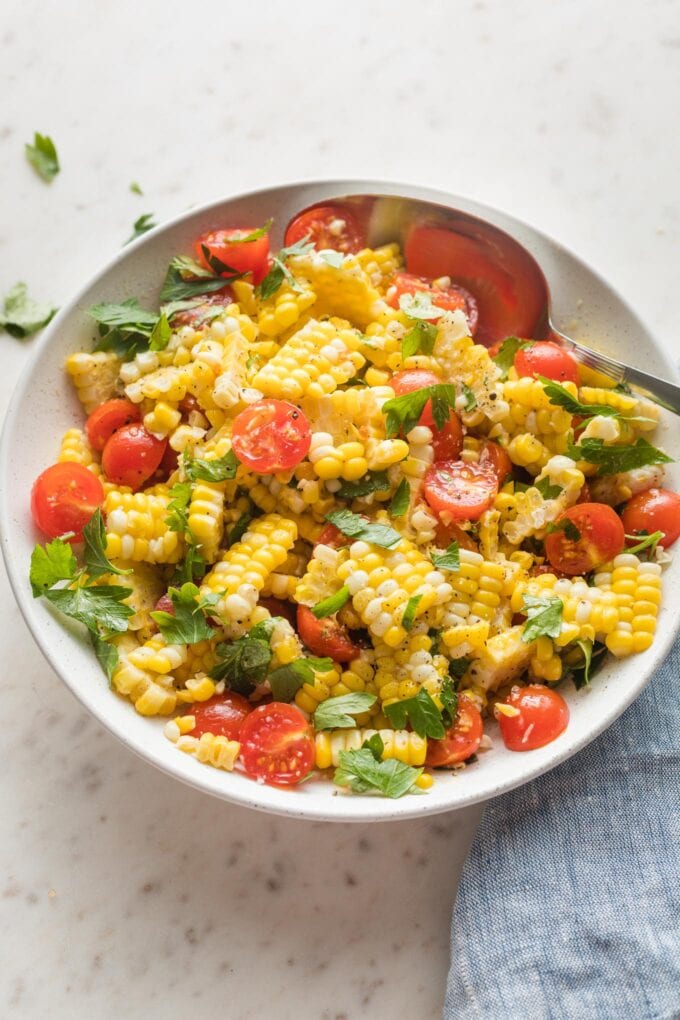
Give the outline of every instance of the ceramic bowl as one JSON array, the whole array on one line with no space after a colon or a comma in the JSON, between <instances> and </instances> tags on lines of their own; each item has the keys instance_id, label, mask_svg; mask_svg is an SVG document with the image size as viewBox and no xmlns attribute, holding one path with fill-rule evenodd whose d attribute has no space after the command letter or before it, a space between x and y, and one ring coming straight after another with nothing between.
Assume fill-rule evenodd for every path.
<instances>
[{"instance_id":1,"label":"ceramic bowl","mask_svg":"<svg viewBox=\"0 0 680 1020\"><path fill-rule=\"evenodd\" d=\"M555 325L574 337L664 377L673 378L676 373L659 343L621 297L589 267L544 234L506 214L461 197L405 185L362 181L334 181L289 185L223 199L191 211L153 231L115 255L63 308L41 336L9 404L0 453L0 522L4 555L13 590L30 630L51 666L83 705L131 750L172 777L224 800L287 816L334 821L381 821L415 817L456 809L502 794L563 762L608 727L643 689L666 654L679 623L680 558L666 571L663 602L655 642L647 653L608 663L589 688L576 692L568 682L561 689L570 706L571 720L567 731L548 746L524 754L506 751L492 722L489 727L494 747L462 772L438 773L433 788L424 795L393 800L344 794L327 781L312 781L289 791L261 785L236 772L228 774L203 765L178 751L163 735L163 721L140 718L129 703L111 692L91 649L80 633L56 614L45 600L33 600L28 580L29 559L37 536L29 513L29 495L34 478L55 459L61 434L84 417L62 366L68 353L90 347L94 330L85 310L96 301L118 301L133 295L152 308L169 259L177 253L188 252L196 235L221 225L264 222L270 215L282 226L300 209L336 195L365 194L406 195L480 215L510 233L529 249L542 268L551 290ZM672 456L680 457L680 434L676 419L664 413L657 439ZM680 471L670 465L670 485L680 489Z\"/></svg>"}]
</instances>

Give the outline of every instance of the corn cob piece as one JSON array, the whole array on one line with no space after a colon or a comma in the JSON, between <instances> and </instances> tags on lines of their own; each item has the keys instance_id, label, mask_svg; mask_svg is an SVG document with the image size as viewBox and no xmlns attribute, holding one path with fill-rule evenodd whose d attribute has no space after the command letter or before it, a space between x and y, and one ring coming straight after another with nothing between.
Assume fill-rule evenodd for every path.
<instances>
[{"instance_id":1,"label":"corn cob piece","mask_svg":"<svg viewBox=\"0 0 680 1020\"><path fill-rule=\"evenodd\" d=\"M565 454L567 447L569 430L571 426L571 415L563 408L553 405L544 390L540 380L525 377L514 380L508 379L503 385L503 393L508 412L489 432L490 437L503 441L512 462L527 469L531 473L538 474L553 454ZM575 397L578 391L575 384L568 382L564 386Z\"/></svg>"},{"instance_id":2,"label":"corn cob piece","mask_svg":"<svg viewBox=\"0 0 680 1020\"><path fill-rule=\"evenodd\" d=\"M525 643L522 639L523 625L512 627L507 631L489 638L469 667L467 675L472 685L478 686L487 691L492 691L519 678L530 665L534 649L532 643Z\"/></svg>"},{"instance_id":3,"label":"corn cob piece","mask_svg":"<svg viewBox=\"0 0 680 1020\"><path fill-rule=\"evenodd\" d=\"M384 747L382 756L383 760L396 759L409 765L420 766L424 764L427 751L427 740L414 732L404 730L382 729L378 730L354 728L331 731L323 731L316 734L316 765L320 770L340 765L340 753L349 750L358 750L364 742L377 733L383 741Z\"/></svg>"},{"instance_id":4,"label":"corn cob piece","mask_svg":"<svg viewBox=\"0 0 680 1020\"><path fill-rule=\"evenodd\" d=\"M216 646L219 639L215 637L210 639L203 640L186 646L186 656L183 662L172 671L177 683L187 685L188 681L200 679L212 670L217 660ZM192 700L205 700L215 693L215 687L213 683L212 690L205 698L193 697Z\"/></svg>"},{"instance_id":5,"label":"corn cob piece","mask_svg":"<svg viewBox=\"0 0 680 1020\"><path fill-rule=\"evenodd\" d=\"M505 573L502 565L484 559L481 554L465 549L459 549L460 567L458 571L448 574L452 591L451 599L446 606L442 621L443 632L442 636L448 647L447 629L482 621L491 621L500 603L505 583Z\"/></svg>"},{"instance_id":6,"label":"corn cob piece","mask_svg":"<svg viewBox=\"0 0 680 1020\"><path fill-rule=\"evenodd\" d=\"M240 751L240 743L236 741L230 741L224 736L205 733L198 738L193 736L189 733L185 734L181 733L177 724L178 720L173 720L165 726L165 734L176 746L179 750L192 755L200 762L225 771L232 771ZM189 715L188 719L194 719Z\"/></svg>"},{"instance_id":7,"label":"corn cob piece","mask_svg":"<svg viewBox=\"0 0 680 1020\"><path fill-rule=\"evenodd\" d=\"M306 682L296 691L295 702L298 707L311 715L320 704L331 696L331 688L338 683L340 672L340 668L336 666L327 672L315 672L313 683Z\"/></svg>"},{"instance_id":8,"label":"corn cob piece","mask_svg":"<svg viewBox=\"0 0 680 1020\"><path fill-rule=\"evenodd\" d=\"M188 511L187 520L189 529L201 548L201 552L207 563L213 563L217 558L224 531L225 516L224 512L225 490L226 482L211 483L200 481L193 486Z\"/></svg>"},{"instance_id":9,"label":"corn cob piece","mask_svg":"<svg viewBox=\"0 0 680 1020\"><path fill-rule=\"evenodd\" d=\"M384 293L389 285L394 274L402 264L402 259L399 244L391 243L374 249L366 248L356 254L356 260L368 277L371 283L379 292Z\"/></svg>"},{"instance_id":10,"label":"corn cob piece","mask_svg":"<svg viewBox=\"0 0 680 1020\"><path fill-rule=\"evenodd\" d=\"M426 617L434 622L434 611L451 598L452 588L440 572L434 569L431 562L408 540L402 539L393 550L379 548L362 541L354 542L349 550L349 557L337 570L338 578L349 587L354 607L372 634L391 647L399 646L408 636L402 622L409 599L420 596L415 612L415 619Z\"/></svg>"},{"instance_id":11,"label":"corn cob piece","mask_svg":"<svg viewBox=\"0 0 680 1020\"><path fill-rule=\"evenodd\" d=\"M606 503L611 506L616 506L635 495L662 484L665 472L663 465L650 465L628 471L595 478L589 484L593 501Z\"/></svg>"},{"instance_id":12,"label":"corn cob piece","mask_svg":"<svg viewBox=\"0 0 680 1020\"><path fill-rule=\"evenodd\" d=\"M125 575L111 574L103 575L100 582L108 585L115 584L131 589L131 594L123 600L123 604L130 606L134 611L134 615L128 618L127 622L129 631L150 633L156 626L150 615L159 599L166 590L166 585L156 568L144 562L118 561L115 565L124 569L133 567L133 572Z\"/></svg>"},{"instance_id":13,"label":"corn cob piece","mask_svg":"<svg viewBox=\"0 0 680 1020\"><path fill-rule=\"evenodd\" d=\"M474 342L470 336L467 321L462 311L458 311L439 320L439 327L433 354L444 380L455 380L462 387L463 382L474 395L476 402L474 410L470 412L460 411L466 426L480 425L485 419L491 422L500 421L509 412L508 397L504 394L503 385L500 381L500 371L489 355L487 348Z\"/></svg>"},{"instance_id":14,"label":"corn cob piece","mask_svg":"<svg viewBox=\"0 0 680 1020\"><path fill-rule=\"evenodd\" d=\"M316 294L311 288L303 284L301 290L295 290L285 282L272 297L260 302L257 310L256 319L260 332L267 337L278 338L287 330L299 323L304 314L316 302Z\"/></svg>"},{"instance_id":15,"label":"corn cob piece","mask_svg":"<svg viewBox=\"0 0 680 1020\"><path fill-rule=\"evenodd\" d=\"M630 424L635 432L649 432L654 430L658 424L659 418L659 405L636 394L626 394L616 390L601 387L581 386L579 390L579 399L584 403L605 405L613 408L627 417L634 417L641 419Z\"/></svg>"},{"instance_id":16,"label":"corn cob piece","mask_svg":"<svg viewBox=\"0 0 680 1020\"><path fill-rule=\"evenodd\" d=\"M275 514L266 514L252 522L241 540L224 553L222 558L205 578L201 590L202 596L217 593L221 598L212 609L212 615L220 619L228 630L229 636L234 637L244 633L246 624L256 605L261 591L270 574L284 563L288 553L297 538L297 528L294 522Z\"/></svg>"},{"instance_id":17,"label":"corn cob piece","mask_svg":"<svg viewBox=\"0 0 680 1020\"><path fill-rule=\"evenodd\" d=\"M318 543L315 548L304 575L299 581L295 593L295 599L298 603L311 607L338 591L343 586L338 574L340 566L349 559L349 551L347 547L338 549Z\"/></svg>"},{"instance_id":18,"label":"corn cob piece","mask_svg":"<svg viewBox=\"0 0 680 1020\"><path fill-rule=\"evenodd\" d=\"M549 637L541 636L535 641L533 654L530 663L530 672L532 677L549 683L558 681L562 677L563 665L562 660L555 650L555 645Z\"/></svg>"},{"instance_id":19,"label":"corn cob piece","mask_svg":"<svg viewBox=\"0 0 680 1020\"><path fill-rule=\"evenodd\" d=\"M66 431L62 437L60 451L57 458L57 462L71 462L81 464L97 476L101 474L101 468L95 457L86 435L81 429L73 428Z\"/></svg>"},{"instance_id":20,"label":"corn cob piece","mask_svg":"<svg viewBox=\"0 0 680 1020\"><path fill-rule=\"evenodd\" d=\"M401 647L396 650L378 641L375 651L375 672L373 680L382 707L397 701L416 696L422 688L431 696L440 707L439 696L443 680L448 674L448 660L445 656L434 653L432 640L421 625L415 625L419 632L411 634Z\"/></svg>"},{"instance_id":21,"label":"corn cob piece","mask_svg":"<svg viewBox=\"0 0 680 1020\"><path fill-rule=\"evenodd\" d=\"M73 382L79 399L85 411L89 414L102 403L110 399L117 392L119 372L122 362L114 353L101 351L92 353L80 352L70 355L67 359L65 367Z\"/></svg>"},{"instance_id":22,"label":"corn cob piece","mask_svg":"<svg viewBox=\"0 0 680 1020\"><path fill-rule=\"evenodd\" d=\"M494 506L502 515L502 532L505 538L515 546L531 535L540 535L549 523L555 521L561 513L577 501L585 480L585 476L570 458L558 455L550 458L537 477L536 482L546 480L552 486L559 486L561 491L555 498L546 499L534 485L523 492L500 492Z\"/></svg>"},{"instance_id":23,"label":"corn cob piece","mask_svg":"<svg viewBox=\"0 0 680 1020\"><path fill-rule=\"evenodd\" d=\"M180 559L184 550L184 538L176 532L171 531L166 522L171 498L167 486L158 486L153 490L135 493L112 489L107 493L103 507L106 525L107 555L112 560L124 559L152 563L174 563Z\"/></svg>"},{"instance_id":24,"label":"corn cob piece","mask_svg":"<svg viewBox=\"0 0 680 1020\"><path fill-rule=\"evenodd\" d=\"M618 598L619 619L616 627L606 638L606 645L615 656L620 657L646 650L651 646L656 628L656 622L661 599L661 566L657 563L641 562L635 554L623 553L614 559L613 563L602 568L595 577L595 582L598 586L610 591Z\"/></svg>"},{"instance_id":25,"label":"corn cob piece","mask_svg":"<svg viewBox=\"0 0 680 1020\"><path fill-rule=\"evenodd\" d=\"M366 359L359 353L360 338L357 333L341 320L338 322L311 320L293 335L270 360L253 377L253 386L267 396L297 401L306 395L318 397L325 393L330 393L353 377L364 364Z\"/></svg>"},{"instance_id":26,"label":"corn cob piece","mask_svg":"<svg viewBox=\"0 0 680 1020\"><path fill-rule=\"evenodd\" d=\"M146 716L169 715L176 708L177 698L170 672L158 672L148 668L150 655L146 656L147 661L146 666L141 666L130 660L131 655L139 661L140 646L134 636L126 634L112 642L118 647L119 660L113 671L111 681L113 689L130 700L139 714Z\"/></svg>"},{"instance_id":27,"label":"corn cob piece","mask_svg":"<svg viewBox=\"0 0 680 1020\"><path fill-rule=\"evenodd\" d=\"M368 324L388 314L390 310L355 256L347 256L339 267L330 266L318 252L314 251L306 255L289 259L289 266L295 277L303 283L307 282L317 296L314 312L318 315L344 316L361 329L365 328Z\"/></svg>"},{"instance_id":28,"label":"corn cob piece","mask_svg":"<svg viewBox=\"0 0 680 1020\"><path fill-rule=\"evenodd\" d=\"M368 472L368 465L363 444L357 441L342 443L336 446L332 434L320 431L313 434L308 457L318 477L325 481L342 478L351 481L355 481L363 477Z\"/></svg>"}]
</instances>

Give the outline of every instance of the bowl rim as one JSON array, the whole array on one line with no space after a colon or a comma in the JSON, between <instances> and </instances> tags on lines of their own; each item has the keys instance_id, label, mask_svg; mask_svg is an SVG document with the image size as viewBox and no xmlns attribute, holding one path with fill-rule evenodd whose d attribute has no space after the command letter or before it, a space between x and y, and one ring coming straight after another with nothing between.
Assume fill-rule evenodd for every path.
<instances>
[{"instance_id":1,"label":"bowl rim","mask_svg":"<svg viewBox=\"0 0 680 1020\"><path fill-rule=\"evenodd\" d=\"M314 187L327 192L326 197L357 194L379 194L409 197L469 211L496 222L496 216L509 223L528 230L536 237L570 259L610 293L647 338L672 379L679 374L660 343L617 290L604 277L564 245L526 221L493 206L438 189L380 179L318 179L310 178L272 185L216 198L192 208L162 223L116 253L66 301L38 339L17 380L6 409L0 441L0 542L12 591L28 627L43 656L72 694L104 727L143 760L185 784L226 801L269 813L308 820L347 822L392 821L417 818L461 809L493 798L533 780L574 755L608 728L639 695L664 659L680 627L680 614L673 620L665 635L654 642L652 658L624 694L613 700L582 733L562 741L546 761L543 754L518 777L504 780L493 777L484 788L467 792L463 784L456 788L455 803L436 801L427 796L390 800L386 798L361 798L330 793L327 806L250 781L252 792L228 781L216 789L202 781L201 773L181 767L189 759L178 753L176 763L163 761L87 700L78 682L74 682L65 666L54 659L37 615L25 572L26 565L13 552L10 539L11 524L8 478L12 425L29 395L34 369L67 318L72 314L84 296L132 253L185 222L218 209L225 204L256 199L273 192ZM73 641L82 640L73 633Z\"/></svg>"}]
</instances>

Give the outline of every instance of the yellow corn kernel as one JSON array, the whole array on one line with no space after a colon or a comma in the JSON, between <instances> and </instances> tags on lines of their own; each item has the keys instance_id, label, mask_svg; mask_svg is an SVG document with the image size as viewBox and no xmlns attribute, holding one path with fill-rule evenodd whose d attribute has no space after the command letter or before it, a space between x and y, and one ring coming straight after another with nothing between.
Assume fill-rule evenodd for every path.
<instances>
[{"instance_id":1,"label":"yellow corn kernel","mask_svg":"<svg viewBox=\"0 0 680 1020\"><path fill-rule=\"evenodd\" d=\"M410 765L419 766L424 764L427 748L427 740L411 731L386 729L366 729L355 728L339 730L318 732L315 737L316 751L316 766L321 769L336 767L340 764L340 752L360 749L363 743L378 733L383 742L384 748L382 756L383 760L396 759Z\"/></svg>"},{"instance_id":2,"label":"yellow corn kernel","mask_svg":"<svg viewBox=\"0 0 680 1020\"><path fill-rule=\"evenodd\" d=\"M92 353L78 352L69 356L66 362L66 370L71 378L82 406L88 414L101 404L110 399L116 392L121 361L114 353L101 351Z\"/></svg>"},{"instance_id":3,"label":"yellow corn kernel","mask_svg":"<svg viewBox=\"0 0 680 1020\"><path fill-rule=\"evenodd\" d=\"M354 376L365 363L365 359L359 352L360 338L357 332L346 326L338 326L329 321L311 320L293 335L270 360L253 377L253 386L268 396L296 401L305 396L317 397L331 392Z\"/></svg>"}]
</instances>

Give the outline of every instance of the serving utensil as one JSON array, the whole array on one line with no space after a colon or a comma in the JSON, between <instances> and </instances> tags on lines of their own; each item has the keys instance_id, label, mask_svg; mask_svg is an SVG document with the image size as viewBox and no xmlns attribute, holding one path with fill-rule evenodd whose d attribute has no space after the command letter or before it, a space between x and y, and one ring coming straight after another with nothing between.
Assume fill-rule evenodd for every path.
<instances>
[{"instance_id":1,"label":"serving utensil","mask_svg":"<svg viewBox=\"0 0 680 1020\"><path fill-rule=\"evenodd\" d=\"M680 415L680 386L625 363L572 339L552 321L550 289L540 266L530 251L509 234L490 222L467 212L423 200L392 195L352 194L325 198L322 204L339 206L364 224L368 244L373 247L397 240L405 253L407 269L417 275L446 276L470 290L479 305L479 322L475 338L489 346L513 333L525 338L555 340L568 348L581 363L618 384L632 384L644 390L655 402Z\"/></svg>"}]
</instances>

